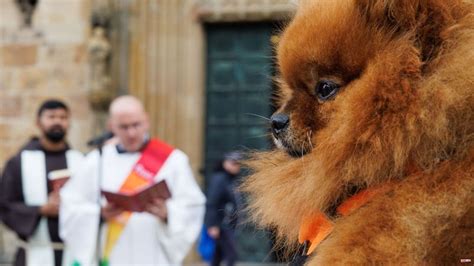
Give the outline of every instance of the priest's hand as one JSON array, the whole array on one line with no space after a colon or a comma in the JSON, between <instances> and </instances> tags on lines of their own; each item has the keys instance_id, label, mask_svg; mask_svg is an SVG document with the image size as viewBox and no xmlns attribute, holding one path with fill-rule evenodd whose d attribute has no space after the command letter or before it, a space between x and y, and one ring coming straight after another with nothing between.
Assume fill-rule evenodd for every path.
<instances>
[{"instance_id":1,"label":"priest's hand","mask_svg":"<svg viewBox=\"0 0 474 266\"><path fill-rule=\"evenodd\" d=\"M207 231L208 235L212 238L214 239L218 239L220 236L220 230L218 226L212 226L207 229Z\"/></svg>"},{"instance_id":2,"label":"priest's hand","mask_svg":"<svg viewBox=\"0 0 474 266\"><path fill-rule=\"evenodd\" d=\"M151 214L157 217L166 222L167 222L167 219L168 215L167 210L166 203L164 199L154 199L153 202L152 202L148 204L147 205L145 210Z\"/></svg>"},{"instance_id":3,"label":"priest's hand","mask_svg":"<svg viewBox=\"0 0 474 266\"><path fill-rule=\"evenodd\" d=\"M49 194L47 203L41 206L39 210L39 211L42 216L49 217L58 217L59 209L59 205L60 201L59 192L55 191L54 191Z\"/></svg>"},{"instance_id":4,"label":"priest's hand","mask_svg":"<svg viewBox=\"0 0 474 266\"><path fill-rule=\"evenodd\" d=\"M112 219L113 218L121 214L121 213L125 211L121 208L113 204L108 204L104 207L102 207L101 212L101 216L106 220Z\"/></svg>"}]
</instances>

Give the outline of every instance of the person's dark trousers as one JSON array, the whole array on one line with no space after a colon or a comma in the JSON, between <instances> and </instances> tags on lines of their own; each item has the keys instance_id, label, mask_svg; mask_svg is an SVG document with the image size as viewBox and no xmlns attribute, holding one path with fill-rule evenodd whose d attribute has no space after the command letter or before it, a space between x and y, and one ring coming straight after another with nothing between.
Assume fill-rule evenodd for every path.
<instances>
[{"instance_id":1,"label":"person's dark trousers","mask_svg":"<svg viewBox=\"0 0 474 266\"><path fill-rule=\"evenodd\" d=\"M220 234L220 238L216 240L216 245L214 255L212 259L211 266L219 266L221 261L225 261L225 265L230 266L234 266L237 259L237 254L235 236L233 229L221 229Z\"/></svg>"}]
</instances>

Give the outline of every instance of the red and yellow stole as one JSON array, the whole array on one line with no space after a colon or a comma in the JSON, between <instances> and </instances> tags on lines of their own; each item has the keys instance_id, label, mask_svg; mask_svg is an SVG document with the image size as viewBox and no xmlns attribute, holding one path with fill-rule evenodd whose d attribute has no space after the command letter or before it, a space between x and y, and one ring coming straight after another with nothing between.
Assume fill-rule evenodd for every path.
<instances>
[{"instance_id":1,"label":"red and yellow stole","mask_svg":"<svg viewBox=\"0 0 474 266\"><path fill-rule=\"evenodd\" d=\"M158 173L165 162L174 149L174 148L163 142L157 139L151 139L147 144L143 151L141 156L135 164L119 190L120 193L129 194L136 192L153 183L156 175ZM107 221L108 227L105 243L103 260L101 264L104 265L108 265L108 261L111 253L132 214L131 212L124 212L116 218Z\"/></svg>"}]
</instances>

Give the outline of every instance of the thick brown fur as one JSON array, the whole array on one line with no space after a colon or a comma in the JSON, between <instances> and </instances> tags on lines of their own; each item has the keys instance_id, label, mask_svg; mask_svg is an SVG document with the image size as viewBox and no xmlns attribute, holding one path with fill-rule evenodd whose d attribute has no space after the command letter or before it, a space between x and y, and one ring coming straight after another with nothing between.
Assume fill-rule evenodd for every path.
<instances>
[{"instance_id":1,"label":"thick brown fur","mask_svg":"<svg viewBox=\"0 0 474 266\"><path fill-rule=\"evenodd\" d=\"M279 113L287 114L291 120L285 133L275 138L280 149L255 155L249 164L254 172L242 187L251 197L251 210L257 222L263 226L275 228L287 247L296 244L299 227L304 217L320 211L326 212L348 197L352 187L367 188L391 181L391 191L379 196L347 217L335 219L334 231L317 249L307 263L311 265L354 264L454 264L464 257L474 259L474 18L473 1L449 0L301 0L294 18L282 34L277 50L277 59L280 72ZM320 101L315 94L316 85L321 79L332 80L342 87L333 100ZM287 154L291 151L299 151L306 155L296 158Z\"/></svg>"}]
</instances>

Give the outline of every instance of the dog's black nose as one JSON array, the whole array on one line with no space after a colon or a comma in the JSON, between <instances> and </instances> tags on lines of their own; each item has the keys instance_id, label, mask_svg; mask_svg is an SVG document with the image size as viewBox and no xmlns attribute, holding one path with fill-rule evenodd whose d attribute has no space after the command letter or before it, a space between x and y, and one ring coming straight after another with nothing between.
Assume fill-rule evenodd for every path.
<instances>
[{"instance_id":1,"label":"dog's black nose","mask_svg":"<svg viewBox=\"0 0 474 266\"><path fill-rule=\"evenodd\" d=\"M289 123L289 118L286 114L278 113L273 115L272 114L271 121L272 129L275 134L279 134L282 131L286 129Z\"/></svg>"}]
</instances>

